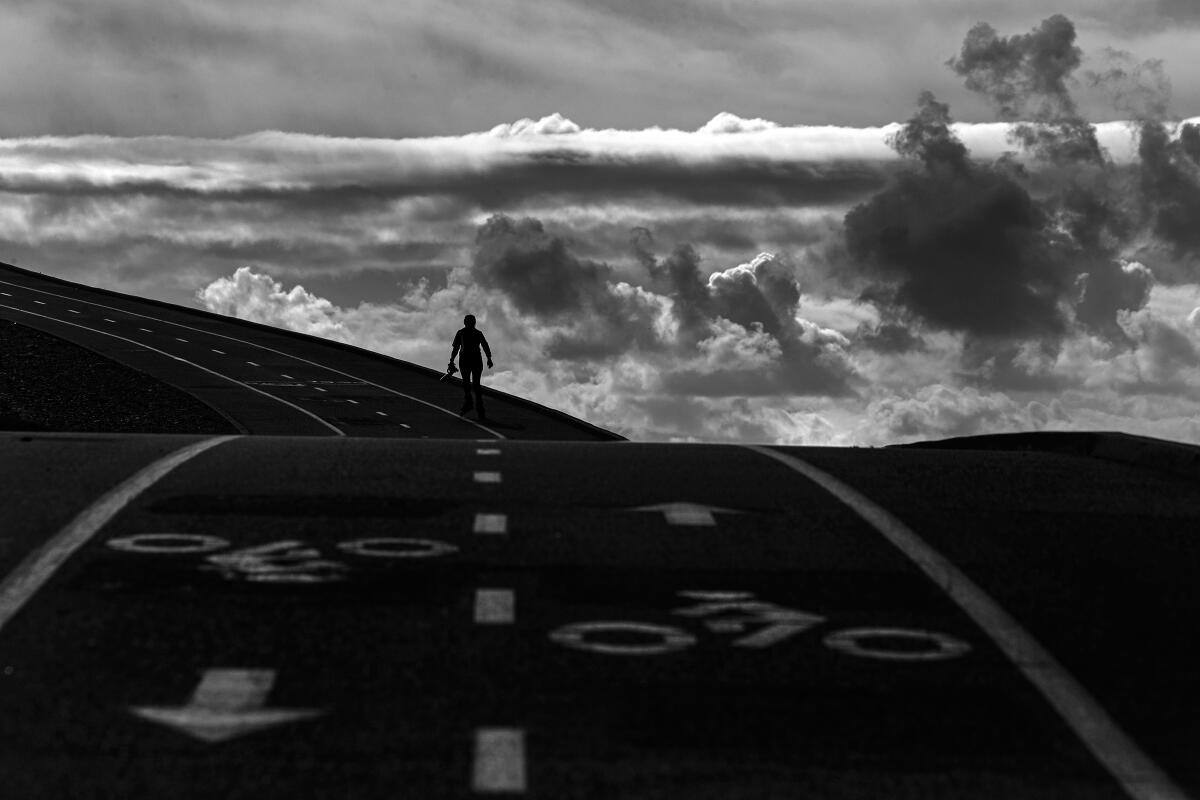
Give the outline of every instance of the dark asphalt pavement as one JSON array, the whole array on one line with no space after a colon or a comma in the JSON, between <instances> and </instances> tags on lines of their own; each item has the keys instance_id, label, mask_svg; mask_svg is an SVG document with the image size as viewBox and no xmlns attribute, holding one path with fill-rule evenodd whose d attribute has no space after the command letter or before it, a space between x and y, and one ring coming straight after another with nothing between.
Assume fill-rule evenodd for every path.
<instances>
[{"instance_id":1,"label":"dark asphalt pavement","mask_svg":"<svg viewBox=\"0 0 1200 800\"><path fill-rule=\"evenodd\" d=\"M5 798L352 798L518 796L553 798L1172 798L1200 792L1196 761L1199 642L1194 621L1200 491L1194 481L1166 472L1059 454L973 451L785 449L881 505L973 581L1056 659L1070 685L1128 737L1107 767L1094 753L1103 731L1077 731L1031 682L1030 674L1059 676L1045 663L1016 665L952 595L961 587L939 586L866 517L784 462L744 447L596 443L254 436L221 441L160 476L139 471L199 437L14 435L0 437L4 527L0 568L0 772Z\"/></svg>"},{"instance_id":2,"label":"dark asphalt pavement","mask_svg":"<svg viewBox=\"0 0 1200 800\"><path fill-rule=\"evenodd\" d=\"M224 415L240 432L265 435L364 436L379 438L471 438L612 441L621 437L572 417L513 396L486 389L488 420L459 416L463 395L458 378L439 383L439 372L341 344L196 310L83 286L0 264L0 316L83 346L190 393ZM503 364L503 351L495 353Z\"/></svg>"}]
</instances>

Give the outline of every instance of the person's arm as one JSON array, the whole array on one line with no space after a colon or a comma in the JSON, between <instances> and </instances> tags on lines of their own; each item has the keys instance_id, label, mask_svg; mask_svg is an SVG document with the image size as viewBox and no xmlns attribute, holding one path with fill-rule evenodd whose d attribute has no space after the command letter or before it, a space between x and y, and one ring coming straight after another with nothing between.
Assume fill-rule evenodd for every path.
<instances>
[{"instance_id":1,"label":"person's arm","mask_svg":"<svg viewBox=\"0 0 1200 800\"><path fill-rule=\"evenodd\" d=\"M452 352L450 358L450 362L452 363L457 355L462 343L462 332L460 331L456 333L452 343Z\"/></svg>"},{"instance_id":2,"label":"person's arm","mask_svg":"<svg viewBox=\"0 0 1200 800\"><path fill-rule=\"evenodd\" d=\"M485 336L480 331L479 335L482 348L487 357L487 365L489 368L493 367L492 354L488 343Z\"/></svg>"}]
</instances>

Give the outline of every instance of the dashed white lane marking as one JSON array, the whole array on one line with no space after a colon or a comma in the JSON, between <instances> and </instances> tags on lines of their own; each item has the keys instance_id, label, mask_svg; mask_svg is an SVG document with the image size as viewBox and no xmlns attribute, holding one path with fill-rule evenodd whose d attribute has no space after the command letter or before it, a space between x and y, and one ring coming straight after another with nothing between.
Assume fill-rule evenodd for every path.
<instances>
[{"instance_id":1,"label":"dashed white lane marking","mask_svg":"<svg viewBox=\"0 0 1200 800\"><path fill-rule=\"evenodd\" d=\"M37 300L32 301L36 304L45 305L46 305L46 301Z\"/></svg>"},{"instance_id":2,"label":"dashed white lane marking","mask_svg":"<svg viewBox=\"0 0 1200 800\"><path fill-rule=\"evenodd\" d=\"M142 327L144 328L140 328L137 330L144 332L154 332L150 329L146 328Z\"/></svg>"},{"instance_id":3,"label":"dashed white lane marking","mask_svg":"<svg viewBox=\"0 0 1200 800\"><path fill-rule=\"evenodd\" d=\"M515 591L510 589L482 588L476 590L474 606L474 623L489 625L512 624L515 620Z\"/></svg>"},{"instance_id":4,"label":"dashed white lane marking","mask_svg":"<svg viewBox=\"0 0 1200 800\"><path fill-rule=\"evenodd\" d=\"M313 388L318 391L322 392L326 392L327 390L319 386L314 386Z\"/></svg>"},{"instance_id":5,"label":"dashed white lane marking","mask_svg":"<svg viewBox=\"0 0 1200 800\"><path fill-rule=\"evenodd\" d=\"M487 456L500 455L501 453L500 449L490 448L476 448L476 455Z\"/></svg>"},{"instance_id":6,"label":"dashed white lane marking","mask_svg":"<svg viewBox=\"0 0 1200 800\"><path fill-rule=\"evenodd\" d=\"M1137 800L1188 800L1183 790L1125 733L1093 696L1026 630L973 581L892 514L844 482L806 462L760 445L746 447L785 465L814 482L850 508L900 550L936 583L989 637L1035 687L1107 771L1118 781L1128 796Z\"/></svg>"},{"instance_id":7,"label":"dashed white lane marking","mask_svg":"<svg viewBox=\"0 0 1200 800\"><path fill-rule=\"evenodd\" d=\"M502 483L502 477L500 472L492 471L476 471L473 476L476 483Z\"/></svg>"},{"instance_id":8,"label":"dashed white lane marking","mask_svg":"<svg viewBox=\"0 0 1200 800\"><path fill-rule=\"evenodd\" d=\"M262 366L261 365L255 362L251 361L246 361L246 364L256 367Z\"/></svg>"},{"instance_id":9,"label":"dashed white lane marking","mask_svg":"<svg viewBox=\"0 0 1200 800\"><path fill-rule=\"evenodd\" d=\"M116 321L112 319L108 318L103 318L103 322L115 323Z\"/></svg>"},{"instance_id":10,"label":"dashed white lane marking","mask_svg":"<svg viewBox=\"0 0 1200 800\"><path fill-rule=\"evenodd\" d=\"M0 296L1 295L9 297L12 297L13 295L9 293L5 292L0 292Z\"/></svg>"},{"instance_id":11,"label":"dashed white lane marking","mask_svg":"<svg viewBox=\"0 0 1200 800\"><path fill-rule=\"evenodd\" d=\"M389 415L385 412L379 411L374 412L378 415L385 417Z\"/></svg>"},{"instance_id":12,"label":"dashed white lane marking","mask_svg":"<svg viewBox=\"0 0 1200 800\"><path fill-rule=\"evenodd\" d=\"M405 423L398 423L402 428L411 430L411 426Z\"/></svg>"},{"instance_id":13,"label":"dashed white lane marking","mask_svg":"<svg viewBox=\"0 0 1200 800\"><path fill-rule=\"evenodd\" d=\"M225 352L217 349L211 349L211 353L212 352L223 355L225 354Z\"/></svg>"},{"instance_id":14,"label":"dashed white lane marking","mask_svg":"<svg viewBox=\"0 0 1200 800\"><path fill-rule=\"evenodd\" d=\"M507 534L507 515L496 513L480 513L475 515L473 529L474 534L493 534L502 535Z\"/></svg>"},{"instance_id":15,"label":"dashed white lane marking","mask_svg":"<svg viewBox=\"0 0 1200 800\"><path fill-rule=\"evenodd\" d=\"M214 447L238 437L222 436L202 440L178 450L148 465L106 493L79 514L51 539L24 559L0 584L0 630L52 576L58 568L114 516L140 494L166 475L187 461Z\"/></svg>"},{"instance_id":16,"label":"dashed white lane marking","mask_svg":"<svg viewBox=\"0 0 1200 800\"><path fill-rule=\"evenodd\" d=\"M472 769L472 789L478 793L518 793L526 791L525 741L524 730L516 728L479 728L475 734L475 747Z\"/></svg>"},{"instance_id":17,"label":"dashed white lane marking","mask_svg":"<svg viewBox=\"0 0 1200 800\"><path fill-rule=\"evenodd\" d=\"M359 404L357 400L347 398L347 403L356 405Z\"/></svg>"},{"instance_id":18,"label":"dashed white lane marking","mask_svg":"<svg viewBox=\"0 0 1200 800\"><path fill-rule=\"evenodd\" d=\"M270 394L229 376L132 339L76 323L72 323L23 309L6 305L1 307L25 314L59 322L63 324L94 332L136 345L147 350L178 361L183 361L192 367L244 388L269 399L287 406L309 417L338 436L346 436L345 432L315 414L276 395ZM241 430L245 429L235 422Z\"/></svg>"},{"instance_id":19,"label":"dashed white lane marking","mask_svg":"<svg viewBox=\"0 0 1200 800\"><path fill-rule=\"evenodd\" d=\"M281 373L281 377L289 380L293 380L295 379L291 376L286 374Z\"/></svg>"},{"instance_id":20,"label":"dashed white lane marking","mask_svg":"<svg viewBox=\"0 0 1200 800\"><path fill-rule=\"evenodd\" d=\"M187 343L188 343L189 340L179 337L175 337L176 341Z\"/></svg>"},{"instance_id":21,"label":"dashed white lane marking","mask_svg":"<svg viewBox=\"0 0 1200 800\"><path fill-rule=\"evenodd\" d=\"M78 310L74 309L68 309L68 312L74 314L78 314L82 313Z\"/></svg>"}]
</instances>

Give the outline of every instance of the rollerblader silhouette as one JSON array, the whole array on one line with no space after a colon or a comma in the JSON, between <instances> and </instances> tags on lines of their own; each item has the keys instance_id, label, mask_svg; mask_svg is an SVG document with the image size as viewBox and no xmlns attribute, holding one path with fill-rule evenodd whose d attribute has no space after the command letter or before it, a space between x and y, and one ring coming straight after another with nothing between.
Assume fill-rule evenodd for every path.
<instances>
[{"instance_id":1,"label":"rollerblader silhouette","mask_svg":"<svg viewBox=\"0 0 1200 800\"><path fill-rule=\"evenodd\" d=\"M455 357L459 354L459 368L461 369L464 392L464 402L460 412L460 416L465 414L473 408L477 410L478 418L485 419L485 413L480 382L483 368L482 358L480 348L487 357L487 368L493 368L492 354L487 341L482 332L476 328L476 318L469 314L464 317L464 327L457 332L453 340L449 366L452 371ZM472 397L472 388L474 392L474 401Z\"/></svg>"}]
</instances>

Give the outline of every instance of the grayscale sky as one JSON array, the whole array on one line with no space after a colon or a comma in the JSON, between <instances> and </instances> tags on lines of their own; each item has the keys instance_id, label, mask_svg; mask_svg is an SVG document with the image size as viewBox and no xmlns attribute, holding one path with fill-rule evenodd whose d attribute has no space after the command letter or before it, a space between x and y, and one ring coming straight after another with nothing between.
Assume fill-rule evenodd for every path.
<instances>
[{"instance_id":1,"label":"grayscale sky","mask_svg":"<svg viewBox=\"0 0 1200 800\"><path fill-rule=\"evenodd\" d=\"M0 260L91 283L331 336L439 367L463 313L475 312L498 353L493 383L638 438L874 444L984 431L1111 428L1200 442L1200 130L1183 122L1200 116L1200 6L1191 0L1064 0L1053 8L1028 0L762 0L758 2L274 0L0 0Z\"/></svg>"}]
</instances>

